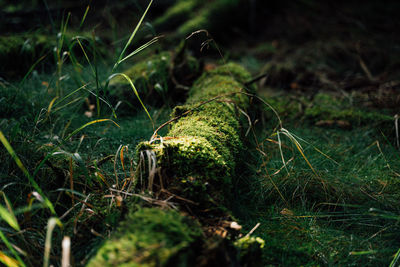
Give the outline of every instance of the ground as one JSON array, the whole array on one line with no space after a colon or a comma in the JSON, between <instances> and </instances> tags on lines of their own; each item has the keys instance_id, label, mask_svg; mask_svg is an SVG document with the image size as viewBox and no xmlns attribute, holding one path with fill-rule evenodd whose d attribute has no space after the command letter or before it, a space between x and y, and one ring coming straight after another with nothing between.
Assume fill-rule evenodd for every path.
<instances>
[{"instance_id":1,"label":"ground","mask_svg":"<svg viewBox=\"0 0 400 267\"><path fill-rule=\"evenodd\" d=\"M396 13L398 4L394 1L384 5L370 1L338 1L334 3L275 1L178 1L153 3L125 55L129 54L156 36L163 34L162 38L113 69L134 28L148 5L148 1L127 1L115 4L104 1L93 3L22 1L17 5L9 1L0 4L3 21L0 25L3 34L0 41L0 141L0 194L2 198L0 209L0 261L11 266L21 265L34 266L49 262L56 265L62 261L62 241L65 236L71 237L71 263L79 266L109 260L114 263L129 262L131 255L120 255L108 246L107 240L123 240L120 245L135 252L136 263L144 265L159 260L158 264L193 264L193 251L203 251L195 265L209 265L221 259L221 255L243 265L279 266L356 266L397 265L399 260L400 184L400 163L398 117L400 113L400 55L397 30L400 23ZM206 117L218 112L217 106L205 116L199 112L184 120L169 124L157 132L158 137L192 135L199 129L201 137L214 140L207 149L216 155L214 160L220 168L206 172L208 178L229 173L228 194L218 197L213 211L198 211L190 202L191 193L179 195L152 195L138 187L140 155L136 148L139 143L149 141L157 128L171 118L185 113L199 102L221 94L233 79L245 85L250 104L241 98L231 103L232 115L223 120ZM193 178L184 174L194 172L190 156L185 162L180 182L191 185ZM211 95L202 95L203 85L214 76L219 80ZM151 228L130 227L130 220L150 220ZM229 62L235 62L248 70L250 75L241 69L216 68ZM239 232L230 228L232 221L243 227ZM57 218L60 223L51 228L52 218ZM160 225L166 225L170 232L159 231ZM192 144L199 140L181 138ZM180 147L174 138L167 141ZM189 36L200 28L208 29ZM219 124L218 134L211 132ZM210 106L222 104L213 100ZM193 122L204 127L191 127ZM239 120L231 119L239 113ZM221 78L226 72L230 78Z\"/></svg>"}]
</instances>

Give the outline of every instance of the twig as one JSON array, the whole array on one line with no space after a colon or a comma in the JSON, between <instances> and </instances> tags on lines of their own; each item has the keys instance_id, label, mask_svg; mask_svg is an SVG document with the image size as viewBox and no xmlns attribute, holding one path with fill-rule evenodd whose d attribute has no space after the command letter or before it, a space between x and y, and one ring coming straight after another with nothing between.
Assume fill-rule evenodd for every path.
<instances>
[{"instance_id":1,"label":"twig","mask_svg":"<svg viewBox=\"0 0 400 267\"><path fill-rule=\"evenodd\" d=\"M262 223L257 223L246 235L245 237L247 237L251 235L261 224Z\"/></svg>"},{"instance_id":2,"label":"twig","mask_svg":"<svg viewBox=\"0 0 400 267\"><path fill-rule=\"evenodd\" d=\"M161 189L161 192L164 192L168 194L172 197L176 197L175 198L189 203L195 205L199 205L199 203L197 203L188 199L184 198L172 193L165 189Z\"/></svg>"}]
</instances>

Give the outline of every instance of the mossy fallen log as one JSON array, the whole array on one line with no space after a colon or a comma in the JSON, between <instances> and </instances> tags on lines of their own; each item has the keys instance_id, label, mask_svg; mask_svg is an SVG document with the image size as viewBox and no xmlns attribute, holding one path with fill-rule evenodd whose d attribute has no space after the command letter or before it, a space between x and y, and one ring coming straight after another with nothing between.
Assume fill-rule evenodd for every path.
<instances>
[{"instance_id":1,"label":"mossy fallen log","mask_svg":"<svg viewBox=\"0 0 400 267\"><path fill-rule=\"evenodd\" d=\"M157 141L146 142L139 144L138 151L150 150L154 152L157 159L157 166L165 172L163 186L173 189L173 192L190 199L204 203L204 197L212 196L220 201L229 192L231 185L231 178L234 174L236 162L236 157L242 148L240 133L239 109L246 110L249 106L249 98L240 92L244 91L243 83L251 78L246 70L236 64L229 64L206 73L196 81L189 93L189 97L185 105L176 107L173 112L172 117L183 116L173 123L167 137L161 138ZM157 190L157 188L150 188L143 183L142 187L146 187L151 190ZM213 102L203 103L214 98ZM154 183L153 187L161 186ZM188 112L186 116L181 115Z\"/></svg>"},{"instance_id":2,"label":"mossy fallen log","mask_svg":"<svg viewBox=\"0 0 400 267\"><path fill-rule=\"evenodd\" d=\"M232 218L228 209L232 183L238 156L243 147L241 139L241 125L240 112L249 108L250 100L245 91L243 83L251 78L249 73L239 65L228 64L203 74L192 87L185 105L176 107L172 114L171 127L166 137L154 137L152 141L139 144L137 148L142 163L147 162L151 164L142 169L142 173L147 173L149 179L137 179L136 188L160 199L167 199L173 197L181 212L165 211L155 207L137 211L131 210L114 237L106 242L89 264L91 266L127 265L132 266L202 266L219 263L221 266L236 265L252 266L257 265L263 240L247 236L241 239L237 239L240 227L227 226L225 218ZM224 223L226 228L232 228L219 235L215 228L223 229ZM156 214L157 219L145 218L143 214ZM159 173L158 177L153 176L155 172ZM142 225L137 227L129 224ZM195 221L189 217L196 217Z\"/></svg>"},{"instance_id":3,"label":"mossy fallen log","mask_svg":"<svg viewBox=\"0 0 400 267\"><path fill-rule=\"evenodd\" d=\"M195 255L196 241L201 240L202 232L200 226L194 221L172 210L167 211L155 208L133 208L126 217L119 227L118 231L111 240L107 242L101 247L96 256L89 264L89 266L173 266L173 262L178 262L185 266L190 266L193 262Z\"/></svg>"},{"instance_id":4,"label":"mossy fallen log","mask_svg":"<svg viewBox=\"0 0 400 267\"><path fill-rule=\"evenodd\" d=\"M194 57L187 55L183 48L178 48L177 52L162 52L151 56L141 61L126 69L123 73L131 79L143 101L154 106L159 106L167 102L172 99L180 101L183 101L182 96L186 95L180 90L176 90L176 88L189 86L200 73L200 68L199 63ZM108 96L111 102L115 105L117 101L122 101L123 105L130 107L141 109L141 105L133 92L128 80L121 76L117 76L109 82ZM183 55L178 58L179 53ZM120 107L121 111L125 107Z\"/></svg>"},{"instance_id":5,"label":"mossy fallen log","mask_svg":"<svg viewBox=\"0 0 400 267\"><path fill-rule=\"evenodd\" d=\"M226 31L227 25L232 26L233 18L242 20L246 18L246 17L243 13L238 11L246 4L246 1L234 0L218 0L212 1L190 0L178 0L175 4L168 9L166 11L163 15L156 19L154 23L155 28L161 31L170 30L174 30L176 35L179 37L184 37L197 30L202 29L206 29L215 32L222 30ZM241 23L237 21L233 21L236 23ZM231 15L235 13L235 17Z\"/></svg>"}]
</instances>

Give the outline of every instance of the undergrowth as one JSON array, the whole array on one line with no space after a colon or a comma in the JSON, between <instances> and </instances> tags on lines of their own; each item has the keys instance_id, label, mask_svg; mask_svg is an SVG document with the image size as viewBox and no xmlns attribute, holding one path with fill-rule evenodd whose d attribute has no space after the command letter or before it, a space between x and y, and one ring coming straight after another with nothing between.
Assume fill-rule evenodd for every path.
<instances>
[{"instance_id":1,"label":"undergrowth","mask_svg":"<svg viewBox=\"0 0 400 267\"><path fill-rule=\"evenodd\" d=\"M136 162L134 147L153 133L153 127L167 120L170 108L148 108L137 98L141 93L133 82L135 77L124 76L118 72L129 59L159 39L153 39L131 52L130 46L138 28L125 38L127 44L114 50L117 56L114 60L104 59L101 44L94 34L69 36L69 15L65 14L59 28L60 34L47 43L54 50L53 72L41 71L36 67L44 58L29 59L31 67L19 81L0 80L0 138L3 145L0 149L0 262L10 266L33 266L60 263L64 258L62 253L70 251L72 264L85 265L126 214L126 205L139 200L119 196L116 191L129 188L135 175ZM358 104L361 100L357 95L320 92L313 95L262 95L281 116L283 123L274 130L276 119L269 110L255 119L266 123L256 122L246 139L248 150L243 153L241 163L237 167L233 199L230 207L246 230L252 230L266 242L263 251L263 265L309 265L370 266L395 264L400 246L400 152L396 146L393 111ZM124 80L136 102L132 109L119 110L121 98L111 103L108 98L110 84L118 80ZM187 225L178 225L178 232L169 233L172 239L177 234L187 234L188 240L199 235L195 228L185 233ZM295 89L302 83L298 79L286 86ZM272 87L285 81L280 78L269 82ZM189 31L194 23L190 21L180 33ZM70 246L61 246L68 236L71 242ZM127 217L142 216L148 209ZM232 73L244 82L249 78ZM171 9L167 15L172 16L177 12ZM83 24L88 11L80 20ZM162 214L167 217L177 214Z\"/></svg>"},{"instance_id":2,"label":"undergrowth","mask_svg":"<svg viewBox=\"0 0 400 267\"><path fill-rule=\"evenodd\" d=\"M130 45L152 1L150 2L125 45L119 52L118 58L110 64L110 59L101 60L97 47L99 43L94 34L92 38L84 36L67 36L71 13L65 14L61 22L58 33L48 45L52 47L48 54L53 54L54 60L48 59L47 63L53 66L54 72L43 73L36 70L37 64L33 64L24 77L16 81L2 79L0 85L1 118L0 139L2 143L0 150L0 158L2 162L0 169L0 192L1 196L0 217L0 261L7 266L47 266L56 262L70 263L84 266L96 248L117 224L124 212L120 205L110 205L110 200L115 203L114 194L109 189L119 190L128 184L135 170L134 151L135 145L150 135L156 122L165 119L170 110L164 107L154 111L147 109L141 101L135 85L131 82L131 78L117 72L120 65L156 41L151 41L131 52ZM107 98L108 82L118 76L123 76L130 83L132 92L138 99L145 113L128 112L129 116L119 117L118 103L112 107ZM81 21L82 25L89 9L89 5ZM37 60L38 65L44 57Z\"/></svg>"},{"instance_id":3,"label":"undergrowth","mask_svg":"<svg viewBox=\"0 0 400 267\"><path fill-rule=\"evenodd\" d=\"M398 206L400 181L400 151L395 147L394 120L382 120L382 115L375 116L373 120L352 121L352 127L343 129L338 125L315 125L315 119L304 114L292 113L282 121L290 130L282 130L280 135L259 129L252 143L255 148L244 155L248 159L243 167L248 170L238 176L236 215L249 230L258 223L262 224L255 232L266 241L263 256L266 265L291 266L295 265L362 266L388 265L392 262L400 246L399 226L400 210ZM282 96L270 102L276 103L289 101ZM316 101L313 108L327 109ZM271 122L262 126L268 129L274 126ZM351 109L361 112L354 104ZM277 121L268 115L269 121ZM350 118L341 116L342 121Z\"/></svg>"}]
</instances>

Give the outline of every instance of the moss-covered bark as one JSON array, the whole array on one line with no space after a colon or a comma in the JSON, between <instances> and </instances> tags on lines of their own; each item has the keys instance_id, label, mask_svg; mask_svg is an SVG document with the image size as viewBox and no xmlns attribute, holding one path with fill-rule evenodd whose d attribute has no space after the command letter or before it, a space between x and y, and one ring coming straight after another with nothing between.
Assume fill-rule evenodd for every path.
<instances>
[{"instance_id":1,"label":"moss-covered bark","mask_svg":"<svg viewBox=\"0 0 400 267\"><path fill-rule=\"evenodd\" d=\"M194 221L171 210L167 211L155 208L133 208L122 223L114 237L102 246L95 257L90 262L88 266L173 266L175 262L179 262L183 266L188 266L194 263L193 261L195 254L196 241L201 240L201 229Z\"/></svg>"},{"instance_id":2,"label":"moss-covered bark","mask_svg":"<svg viewBox=\"0 0 400 267\"><path fill-rule=\"evenodd\" d=\"M141 143L138 147L138 153L144 155L154 155L161 175L156 179L138 181L137 187L150 191L160 196L166 191L185 203L181 208L184 212L188 212L184 205L198 203L188 211L195 214L202 227L197 223L191 222L189 228L187 222L188 218L172 211L163 211L157 208L135 211L131 211L114 238L106 242L89 265L94 266L128 265L133 266L140 265L145 266L190 265L200 266L208 256L211 247L201 232L209 227L206 222L216 216L229 217L229 213L226 209L236 165L238 153L243 149L240 124L239 109L245 110L250 106L248 95L242 93L244 89L243 83L250 79L250 75L241 67L235 64L229 64L206 73L196 81L191 90L185 106L175 107L172 117L179 116L173 122L167 136L150 142ZM263 244L263 240L247 237L234 243L236 234L228 234L229 240L228 245L222 241L216 244L218 256L213 255L213 261L223 260L223 264L235 264L241 259L251 259ZM204 244L194 259L190 256L197 244Z\"/></svg>"},{"instance_id":3,"label":"moss-covered bark","mask_svg":"<svg viewBox=\"0 0 400 267\"><path fill-rule=\"evenodd\" d=\"M205 74L197 80L190 91L189 96L185 105L176 107L172 115L177 116L190 110L188 114L173 123L167 137L160 138L160 141L144 143L140 145L139 151L150 150L155 152L158 165L166 174L162 185L173 189L174 193L203 203L207 196L220 201L225 198L230 189L231 183L231 178L234 174L237 154L242 148L242 143L240 139L240 124L238 114L238 108L247 110L249 103L248 97L240 92L244 90L242 82L250 79L250 75L240 66L233 64L228 64ZM202 103L216 97L214 101L202 105Z\"/></svg>"}]
</instances>

